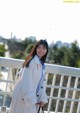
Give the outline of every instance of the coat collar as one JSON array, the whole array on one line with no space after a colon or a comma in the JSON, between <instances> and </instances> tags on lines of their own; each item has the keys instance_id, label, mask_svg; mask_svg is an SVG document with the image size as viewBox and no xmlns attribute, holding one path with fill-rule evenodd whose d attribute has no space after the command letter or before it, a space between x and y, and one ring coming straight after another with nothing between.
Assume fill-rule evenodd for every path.
<instances>
[{"instance_id":1,"label":"coat collar","mask_svg":"<svg viewBox=\"0 0 80 113\"><path fill-rule=\"evenodd\" d=\"M37 64L41 64L39 57L36 55L35 54L34 59L35 63Z\"/></svg>"},{"instance_id":2,"label":"coat collar","mask_svg":"<svg viewBox=\"0 0 80 113\"><path fill-rule=\"evenodd\" d=\"M39 65L40 67L41 65L43 69L45 69L45 65L43 64L42 66L40 59L36 54L34 57L34 59L35 63Z\"/></svg>"}]
</instances>

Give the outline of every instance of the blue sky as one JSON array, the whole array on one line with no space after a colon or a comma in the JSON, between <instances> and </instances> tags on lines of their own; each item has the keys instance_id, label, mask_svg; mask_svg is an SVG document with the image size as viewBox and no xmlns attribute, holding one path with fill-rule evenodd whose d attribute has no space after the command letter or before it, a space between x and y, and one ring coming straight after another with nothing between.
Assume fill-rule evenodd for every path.
<instances>
[{"instance_id":1,"label":"blue sky","mask_svg":"<svg viewBox=\"0 0 80 113\"><path fill-rule=\"evenodd\" d=\"M53 40L55 42L59 40L63 42L70 42L68 43L75 41L73 40L77 40L80 45L80 2L78 3L64 3L63 0L0 0L0 35L1 35L7 38L11 38L10 37L12 31L14 36L15 34L17 38L21 38L24 39L25 37L32 36L36 36L37 40L41 39L42 38L47 39L50 44Z\"/></svg>"}]
</instances>

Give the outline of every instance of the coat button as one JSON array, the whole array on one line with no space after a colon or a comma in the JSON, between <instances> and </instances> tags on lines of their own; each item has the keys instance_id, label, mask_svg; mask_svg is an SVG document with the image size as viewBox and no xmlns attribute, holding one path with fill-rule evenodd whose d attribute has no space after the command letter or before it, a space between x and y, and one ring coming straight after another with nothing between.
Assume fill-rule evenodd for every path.
<instances>
[{"instance_id":1,"label":"coat button","mask_svg":"<svg viewBox=\"0 0 80 113\"><path fill-rule=\"evenodd\" d=\"M46 79L43 80L46 81Z\"/></svg>"},{"instance_id":2,"label":"coat button","mask_svg":"<svg viewBox=\"0 0 80 113\"><path fill-rule=\"evenodd\" d=\"M24 98L22 98L22 101L24 101Z\"/></svg>"},{"instance_id":3,"label":"coat button","mask_svg":"<svg viewBox=\"0 0 80 113\"><path fill-rule=\"evenodd\" d=\"M43 86L40 87L43 88Z\"/></svg>"}]
</instances>

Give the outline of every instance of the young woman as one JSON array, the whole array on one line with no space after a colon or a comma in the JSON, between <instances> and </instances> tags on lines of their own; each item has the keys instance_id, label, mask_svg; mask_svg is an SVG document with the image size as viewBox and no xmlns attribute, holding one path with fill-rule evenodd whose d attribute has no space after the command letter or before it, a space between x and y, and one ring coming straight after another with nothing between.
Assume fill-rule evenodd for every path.
<instances>
[{"instance_id":1,"label":"young woman","mask_svg":"<svg viewBox=\"0 0 80 113\"><path fill-rule=\"evenodd\" d=\"M47 40L41 40L37 42L32 49L30 53L26 59L23 64L23 67L20 73L19 72L20 76L19 79L18 79L13 92L11 105L10 108L10 113L37 113L39 105L40 106L44 106L45 103L47 103L46 87L45 72L45 66L44 64L47 56L48 50L48 45L46 41Z\"/></svg>"}]
</instances>

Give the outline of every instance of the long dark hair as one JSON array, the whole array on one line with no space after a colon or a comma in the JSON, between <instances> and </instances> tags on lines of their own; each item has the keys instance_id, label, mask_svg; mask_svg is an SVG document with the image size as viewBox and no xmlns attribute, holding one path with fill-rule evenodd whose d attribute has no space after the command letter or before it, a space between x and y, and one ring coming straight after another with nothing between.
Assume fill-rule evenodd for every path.
<instances>
[{"instance_id":1,"label":"long dark hair","mask_svg":"<svg viewBox=\"0 0 80 113\"><path fill-rule=\"evenodd\" d=\"M41 58L41 61L44 63L46 59L48 51L48 44L46 40L41 40L43 39L39 40L40 41L36 42L32 49L30 53L26 58L26 59L23 64L23 67L26 67L27 65L31 60L37 53L36 52L37 47L40 45L44 45L46 47L47 51L45 55Z\"/></svg>"}]
</instances>

